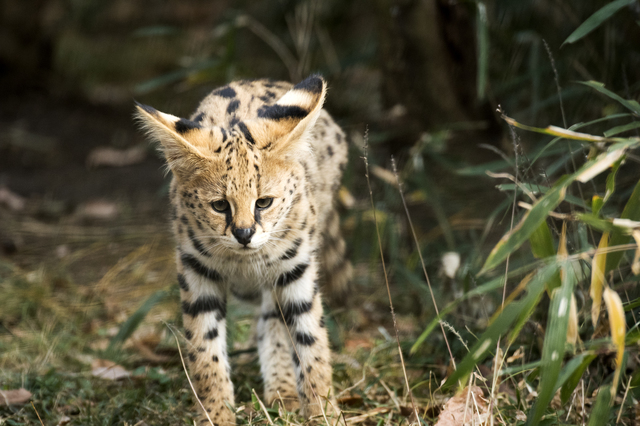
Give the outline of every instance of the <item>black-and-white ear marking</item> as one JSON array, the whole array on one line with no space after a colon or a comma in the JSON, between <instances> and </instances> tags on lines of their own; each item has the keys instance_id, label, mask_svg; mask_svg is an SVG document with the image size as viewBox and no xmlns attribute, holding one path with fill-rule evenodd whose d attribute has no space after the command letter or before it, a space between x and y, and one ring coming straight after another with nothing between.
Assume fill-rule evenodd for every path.
<instances>
[{"instance_id":1,"label":"black-and-white ear marking","mask_svg":"<svg viewBox=\"0 0 640 426\"><path fill-rule=\"evenodd\" d=\"M306 132L314 125L323 104L326 91L326 83L320 75L312 75L296 85L278 100L274 105L261 107L258 111L257 119L247 121L246 124L258 147L271 150L285 149L292 146L292 142L302 139Z\"/></svg>"},{"instance_id":2,"label":"black-and-white ear marking","mask_svg":"<svg viewBox=\"0 0 640 426\"><path fill-rule=\"evenodd\" d=\"M182 173L186 175L195 174L200 170L204 170L204 163L208 158L207 138L205 138L200 123L161 112L149 106L136 102L136 117L151 139L158 141L170 169L178 175Z\"/></svg>"}]
</instances>

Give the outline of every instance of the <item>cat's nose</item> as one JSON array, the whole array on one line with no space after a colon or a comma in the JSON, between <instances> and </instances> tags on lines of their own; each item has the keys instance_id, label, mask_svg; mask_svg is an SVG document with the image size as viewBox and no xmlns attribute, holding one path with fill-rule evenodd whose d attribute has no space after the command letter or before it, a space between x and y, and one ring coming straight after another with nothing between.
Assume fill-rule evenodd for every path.
<instances>
[{"instance_id":1,"label":"cat's nose","mask_svg":"<svg viewBox=\"0 0 640 426\"><path fill-rule=\"evenodd\" d=\"M255 232L255 227L249 228L234 228L232 232L238 242L246 246L250 243L251 239Z\"/></svg>"}]
</instances>

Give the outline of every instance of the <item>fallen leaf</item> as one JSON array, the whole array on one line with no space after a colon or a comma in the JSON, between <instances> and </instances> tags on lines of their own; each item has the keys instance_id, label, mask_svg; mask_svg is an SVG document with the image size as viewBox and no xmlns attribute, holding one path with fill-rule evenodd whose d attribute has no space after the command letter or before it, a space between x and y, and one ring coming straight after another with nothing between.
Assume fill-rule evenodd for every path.
<instances>
[{"instance_id":1,"label":"fallen leaf","mask_svg":"<svg viewBox=\"0 0 640 426\"><path fill-rule=\"evenodd\" d=\"M0 390L0 406L17 405L22 405L27 403L31 398L32 394L27 390L23 388L12 390Z\"/></svg>"},{"instance_id":2,"label":"fallen leaf","mask_svg":"<svg viewBox=\"0 0 640 426\"><path fill-rule=\"evenodd\" d=\"M57 426L63 426L68 424L71 422L71 418L68 416L62 416L57 424Z\"/></svg>"},{"instance_id":3,"label":"fallen leaf","mask_svg":"<svg viewBox=\"0 0 640 426\"><path fill-rule=\"evenodd\" d=\"M91 151L87 158L87 166L92 167L106 166L111 167L122 167L137 164L143 161L146 157L147 151L145 146L136 146L123 150L119 150L109 147L98 147Z\"/></svg>"},{"instance_id":4,"label":"fallen leaf","mask_svg":"<svg viewBox=\"0 0 640 426\"><path fill-rule=\"evenodd\" d=\"M24 198L14 193L7 188L3 186L0 189L0 205L6 205L10 210L15 211L20 211L24 209L26 203Z\"/></svg>"},{"instance_id":5,"label":"fallen leaf","mask_svg":"<svg viewBox=\"0 0 640 426\"><path fill-rule=\"evenodd\" d=\"M92 376L108 380L117 380L129 377L131 376L131 373L126 370L121 366L111 361L103 359L97 359L92 362L91 368L92 368Z\"/></svg>"},{"instance_id":6,"label":"fallen leaf","mask_svg":"<svg viewBox=\"0 0 640 426\"><path fill-rule=\"evenodd\" d=\"M480 426L489 424L489 410L482 389L477 386L472 386L464 389L463 391L446 402L435 426Z\"/></svg>"}]
</instances>

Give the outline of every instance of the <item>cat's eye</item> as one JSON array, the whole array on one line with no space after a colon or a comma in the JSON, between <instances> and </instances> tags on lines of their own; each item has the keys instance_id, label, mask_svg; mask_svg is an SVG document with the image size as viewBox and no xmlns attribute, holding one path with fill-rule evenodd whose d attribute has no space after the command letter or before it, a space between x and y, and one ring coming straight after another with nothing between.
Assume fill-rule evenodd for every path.
<instances>
[{"instance_id":1,"label":"cat's eye","mask_svg":"<svg viewBox=\"0 0 640 426\"><path fill-rule=\"evenodd\" d=\"M261 209L265 209L271 206L272 202L273 202L273 198L261 198L256 201L256 206Z\"/></svg>"},{"instance_id":2,"label":"cat's eye","mask_svg":"<svg viewBox=\"0 0 640 426\"><path fill-rule=\"evenodd\" d=\"M224 212L228 210L230 206L228 201L223 199L222 200L218 200L211 203L212 207L218 212Z\"/></svg>"}]
</instances>

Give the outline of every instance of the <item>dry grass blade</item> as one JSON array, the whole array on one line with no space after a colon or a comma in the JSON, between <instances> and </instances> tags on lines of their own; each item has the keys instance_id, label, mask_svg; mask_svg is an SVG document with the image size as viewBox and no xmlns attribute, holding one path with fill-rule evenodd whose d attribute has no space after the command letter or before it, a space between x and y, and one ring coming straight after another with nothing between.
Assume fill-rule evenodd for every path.
<instances>
[{"instance_id":1,"label":"dry grass blade","mask_svg":"<svg viewBox=\"0 0 640 426\"><path fill-rule=\"evenodd\" d=\"M211 426L216 425L212 421L204 406L199 398L188 373L184 359L181 350L180 344L177 336L175 332L171 326L165 322L165 324L169 329L173 335L175 339L179 354L182 365L186 376L194 396L196 400L202 409L203 413L205 414Z\"/></svg>"},{"instance_id":2,"label":"dry grass blade","mask_svg":"<svg viewBox=\"0 0 640 426\"><path fill-rule=\"evenodd\" d=\"M31 403L31 404L40 422L42 426L44 426L44 424L32 400Z\"/></svg>"},{"instance_id":3,"label":"dry grass blade","mask_svg":"<svg viewBox=\"0 0 640 426\"><path fill-rule=\"evenodd\" d=\"M269 424L271 425L275 425L274 424L264 404L257 394L255 390L255 389L252 388L252 392L259 404L267 419Z\"/></svg>"},{"instance_id":4,"label":"dry grass blade","mask_svg":"<svg viewBox=\"0 0 640 426\"><path fill-rule=\"evenodd\" d=\"M360 423L365 421L371 417L382 414L385 414L391 411L391 407L379 407L357 416L351 417L346 419L346 423L350 425L351 424L355 424Z\"/></svg>"},{"instance_id":5,"label":"dry grass blade","mask_svg":"<svg viewBox=\"0 0 640 426\"><path fill-rule=\"evenodd\" d=\"M391 157L393 173L396 180L396 184L400 195L407 218L419 257L424 275L429 289L436 315L436 317L440 315L436 300L432 288L423 257L420 246L413 224L406 202L401 182L397 170L395 159ZM440 322L441 329L450 357L454 369L456 369L456 365L442 322Z\"/></svg>"},{"instance_id":6,"label":"dry grass blade","mask_svg":"<svg viewBox=\"0 0 640 426\"><path fill-rule=\"evenodd\" d=\"M388 280L388 276L385 263L380 233L377 220L375 205L370 182L368 156L368 128L365 133L364 142L365 142L363 159L365 166L365 175L367 182L371 205L374 217L374 222L380 254L390 308L397 345L403 373L407 391L410 398L415 417L415 421L419 426L420 422L420 419L412 392L410 387L400 343L396 317L394 309Z\"/></svg>"}]
</instances>

